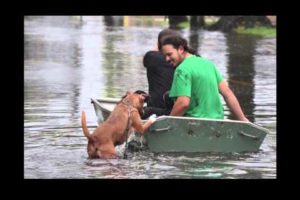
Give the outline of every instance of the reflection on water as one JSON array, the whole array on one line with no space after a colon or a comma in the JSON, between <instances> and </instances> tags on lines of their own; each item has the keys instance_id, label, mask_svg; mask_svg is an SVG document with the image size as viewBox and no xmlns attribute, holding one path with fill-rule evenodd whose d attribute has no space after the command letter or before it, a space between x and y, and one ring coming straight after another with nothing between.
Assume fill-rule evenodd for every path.
<instances>
[{"instance_id":1,"label":"reflection on water","mask_svg":"<svg viewBox=\"0 0 300 200\"><path fill-rule=\"evenodd\" d=\"M83 135L80 124L80 116L82 109L86 112L88 126L95 126L89 129L94 130L97 120L92 106L90 102L90 97L120 97L129 89L136 89L147 90L146 72L142 64L142 59L145 52L155 47L158 32L166 26L152 25L134 26L126 22L126 27L122 18L109 18L90 16L51 16L47 17L27 16L24 20L24 153L24 178L31 178L276 178L276 39L211 32L200 30L182 30L183 35L188 38L192 47L198 50L199 54L214 61L237 96L246 115L251 121L271 130L271 134L267 136L258 153L228 154L155 154L149 152L131 152L128 159L123 159L108 161L98 160L88 160L86 150L86 139ZM226 117L233 118L227 108L224 104Z\"/></svg>"},{"instance_id":2,"label":"reflection on water","mask_svg":"<svg viewBox=\"0 0 300 200\"><path fill-rule=\"evenodd\" d=\"M254 104L253 100L254 94L254 78L255 74L254 57L254 50L255 52L257 38L250 36L244 36L232 34L227 37L228 52L230 52L228 55L228 82L230 87L233 91L239 100L241 104L242 109L245 110L245 115L250 121L254 122L253 109L254 111ZM234 118L231 114L229 118Z\"/></svg>"}]
</instances>

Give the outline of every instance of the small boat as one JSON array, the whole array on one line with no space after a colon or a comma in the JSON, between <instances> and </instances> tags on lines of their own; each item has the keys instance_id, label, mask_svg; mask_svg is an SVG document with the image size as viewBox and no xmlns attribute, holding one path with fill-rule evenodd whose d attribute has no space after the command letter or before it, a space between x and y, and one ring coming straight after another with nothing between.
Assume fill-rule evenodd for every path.
<instances>
[{"instance_id":1,"label":"small boat","mask_svg":"<svg viewBox=\"0 0 300 200\"><path fill-rule=\"evenodd\" d=\"M111 98L93 99L92 97L91 102L93 104L95 112L97 117L97 121L98 125L102 122L107 119L111 112L119 101L121 100L119 99Z\"/></svg>"},{"instance_id":2,"label":"small boat","mask_svg":"<svg viewBox=\"0 0 300 200\"><path fill-rule=\"evenodd\" d=\"M253 123L226 119L222 120L218 119L210 119L187 117L159 116L156 121L144 135L148 149L153 152L220 152L224 153L229 152L257 152L266 136L269 132L268 130ZM115 106L119 99L109 98L104 98L102 99L91 99L98 119L98 123L99 123L106 119Z\"/></svg>"}]
</instances>

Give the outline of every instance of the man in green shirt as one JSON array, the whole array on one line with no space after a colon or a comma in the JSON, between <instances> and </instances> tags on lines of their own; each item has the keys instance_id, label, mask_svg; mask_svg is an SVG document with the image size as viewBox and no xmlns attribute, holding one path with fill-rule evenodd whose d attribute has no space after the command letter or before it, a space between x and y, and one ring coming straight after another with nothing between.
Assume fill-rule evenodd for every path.
<instances>
[{"instance_id":1,"label":"man in green shirt","mask_svg":"<svg viewBox=\"0 0 300 200\"><path fill-rule=\"evenodd\" d=\"M249 121L244 114L237 99L223 78L220 72L211 61L197 56L195 51L187 46L187 41L183 38L179 36L170 36L163 39L162 48L163 53L166 57L167 61L171 62L176 68L170 92L170 97L174 99L175 101L174 105L170 114L172 116L187 116L203 118L223 119L224 117L222 102L219 94L221 94L231 111L233 113L237 120L245 121Z\"/></svg>"}]
</instances>

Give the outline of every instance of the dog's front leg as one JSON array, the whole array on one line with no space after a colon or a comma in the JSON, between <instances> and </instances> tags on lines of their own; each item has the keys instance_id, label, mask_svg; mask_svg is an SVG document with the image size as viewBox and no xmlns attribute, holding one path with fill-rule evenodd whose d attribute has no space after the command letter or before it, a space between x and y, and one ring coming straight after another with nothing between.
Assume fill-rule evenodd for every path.
<instances>
[{"instance_id":1,"label":"dog's front leg","mask_svg":"<svg viewBox=\"0 0 300 200\"><path fill-rule=\"evenodd\" d=\"M149 129L149 127L155 122L151 120L148 120L146 123L142 124L142 121L139 114L135 113L133 113L132 118L132 125L135 129L135 130L141 134L144 134L145 131Z\"/></svg>"}]
</instances>

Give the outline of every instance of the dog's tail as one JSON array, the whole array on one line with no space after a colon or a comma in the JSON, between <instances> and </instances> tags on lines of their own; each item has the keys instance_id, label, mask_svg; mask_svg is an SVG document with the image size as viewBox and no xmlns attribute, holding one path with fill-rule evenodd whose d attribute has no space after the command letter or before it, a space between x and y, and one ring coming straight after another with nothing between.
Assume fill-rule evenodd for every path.
<instances>
[{"instance_id":1,"label":"dog's tail","mask_svg":"<svg viewBox=\"0 0 300 200\"><path fill-rule=\"evenodd\" d=\"M82 111L81 121L82 125L83 132L86 137L90 140L92 140L92 138L88 129L86 125L86 116L84 111Z\"/></svg>"}]
</instances>

